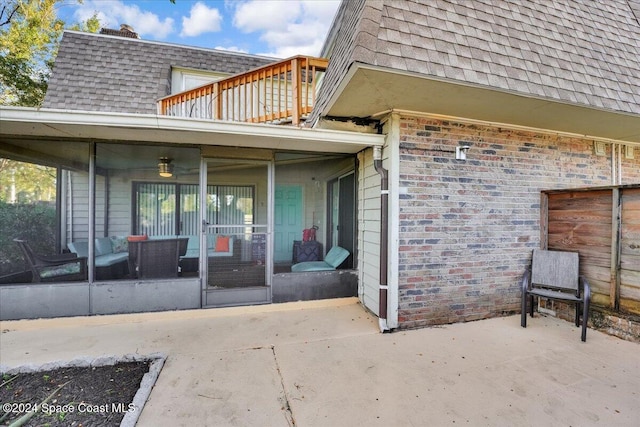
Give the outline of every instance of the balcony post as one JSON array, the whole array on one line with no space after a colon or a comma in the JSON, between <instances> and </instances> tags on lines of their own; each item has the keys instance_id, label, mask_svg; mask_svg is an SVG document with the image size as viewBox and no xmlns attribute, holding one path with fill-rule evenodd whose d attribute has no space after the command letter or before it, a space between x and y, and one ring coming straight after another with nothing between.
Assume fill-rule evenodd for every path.
<instances>
[{"instance_id":1,"label":"balcony post","mask_svg":"<svg viewBox=\"0 0 640 427\"><path fill-rule=\"evenodd\" d=\"M219 86L218 82L214 82L212 86L212 95L211 93L212 99L212 119L217 120L221 119L221 95L219 90Z\"/></svg>"},{"instance_id":2,"label":"balcony post","mask_svg":"<svg viewBox=\"0 0 640 427\"><path fill-rule=\"evenodd\" d=\"M301 66L299 58L293 58L291 65L292 75L292 125L298 126L300 122L301 116Z\"/></svg>"}]
</instances>

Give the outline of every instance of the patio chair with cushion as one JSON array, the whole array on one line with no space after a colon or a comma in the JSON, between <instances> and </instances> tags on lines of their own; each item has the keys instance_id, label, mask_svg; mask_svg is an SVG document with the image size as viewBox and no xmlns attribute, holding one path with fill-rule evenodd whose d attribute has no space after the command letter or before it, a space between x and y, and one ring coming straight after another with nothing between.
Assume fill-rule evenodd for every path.
<instances>
[{"instance_id":1,"label":"patio chair with cushion","mask_svg":"<svg viewBox=\"0 0 640 427\"><path fill-rule=\"evenodd\" d=\"M534 297L539 297L557 300L575 304L575 325L580 327L580 311L582 311L582 329L581 340L586 342L586 335L590 301L590 287L585 278L579 275L579 258L578 253L572 252L553 251L538 249L534 249L531 271L527 270L524 275L522 283L522 297L521 326L526 328L527 318L526 314L528 302L531 318L534 314Z\"/></svg>"},{"instance_id":2,"label":"patio chair with cushion","mask_svg":"<svg viewBox=\"0 0 640 427\"><path fill-rule=\"evenodd\" d=\"M129 241L129 268L130 272L134 277L139 279L162 278L169 278L178 277L179 269L179 257L186 252L188 238L169 238L167 239L153 239L134 241Z\"/></svg>"},{"instance_id":3,"label":"patio chair with cushion","mask_svg":"<svg viewBox=\"0 0 640 427\"><path fill-rule=\"evenodd\" d=\"M347 250L339 246L333 246L325 257L324 261L308 261L299 263L292 265L291 270L293 272L327 271L335 270L347 259L350 254Z\"/></svg>"},{"instance_id":4,"label":"patio chair with cushion","mask_svg":"<svg viewBox=\"0 0 640 427\"><path fill-rule=\"evenodd\" d=\"M41 256L34 253L26 240L14 239L22 251L25 259L29 265L32 275L32 282L74 281L87 280L87 257L79 257L75 254L64 254L49 256Z\"/></svg>"}]
</instances>

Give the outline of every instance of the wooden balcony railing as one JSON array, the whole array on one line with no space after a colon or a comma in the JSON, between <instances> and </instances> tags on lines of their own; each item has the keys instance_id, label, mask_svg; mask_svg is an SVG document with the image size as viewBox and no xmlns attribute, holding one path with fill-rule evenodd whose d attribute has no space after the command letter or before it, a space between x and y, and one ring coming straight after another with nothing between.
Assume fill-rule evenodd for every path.
<instances>
[{"instance_id":1,"label":"wooden balcony railing","mask_svg":"<svg viewBox=\"0 0 640 427\"><path fill-rule=\"evenodd\" d=\"M279 124L288 123L299 125L312 110L315 101L318 79L326 71L328 60L303 56L297 56L282 61L264 66L186 91L165 97L158 101L158 114L172 116L258 123L272 123Z\"/></svg>"}]
</instances>

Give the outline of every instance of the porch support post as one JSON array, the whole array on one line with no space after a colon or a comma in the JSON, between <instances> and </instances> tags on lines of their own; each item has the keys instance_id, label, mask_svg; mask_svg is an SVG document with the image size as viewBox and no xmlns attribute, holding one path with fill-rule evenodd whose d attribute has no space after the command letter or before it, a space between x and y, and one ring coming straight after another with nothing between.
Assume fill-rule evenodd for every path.
<instances>
[{"instance_id":1,"label":"porch support post","mask_svg":"<svg viewBox=\"0 0 640 427\"><path fill-rule=\"evenodd\" d=\"M268 289L268 296L269 302L273 302L272 281L273 276L274 250L274 224L275 194L275 153L273 152L270 160L267 165L267 234L265 271L266 276L265 278Z\"/></svg>"},{"instance_id":2,"label":"porch support post","mask_svg":"<svg viewBox=\"0 0 640 427\"><path fill-rule=\"evenodd\" d=\"M199 241L200 254L199 255L199 274L201 289L200 296L200 308L204 307L206 303L206 291L208 276L208 269L207 238L207 227L208 223L207 218L207 182L208 164L205 158L201 156L199 182L200 188L200 232L198 237Z\"/></svg>"},{"instance_id":3,"label":"porch support post","mask_svg":"<svg viewBox=\"0 0 640 427\"><path fill-rule=\"evenodd\" d=\"M95 239L96 192L96 168L95 164L96 160L96 143L92 141L89 147L89 189L88 193L89 198L88 215L89 219L88 224L88 279L90 284L94 282ZM91 285L89 288L89 310L91 314L93 312L91 293Z\"/></svg>"}]
</instances>

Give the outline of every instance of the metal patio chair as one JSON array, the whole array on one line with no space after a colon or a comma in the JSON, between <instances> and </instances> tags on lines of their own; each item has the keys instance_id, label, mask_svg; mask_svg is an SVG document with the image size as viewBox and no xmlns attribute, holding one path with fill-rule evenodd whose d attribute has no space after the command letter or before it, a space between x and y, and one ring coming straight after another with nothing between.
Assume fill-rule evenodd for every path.
<instances>
[{"instance_id":1,"label":"metal patio chair","mask_svg":"<svg viewBox=\"0 0 640 427\"><path fill-rule=\"evenodd\" d=\"M590 287L585 278L579 275L579 257L577 252L552 251L539 249L534 249L531 270L525 272L522 282L522 299L521 326L527 328L527 303L529 303L530 316L534 317L534 297L542 297L575 304L575 325L580 327L580 311L582 311L582 329L581 340L586 342L586 335L590 301Z\"/></svg>"}]
</instances>

